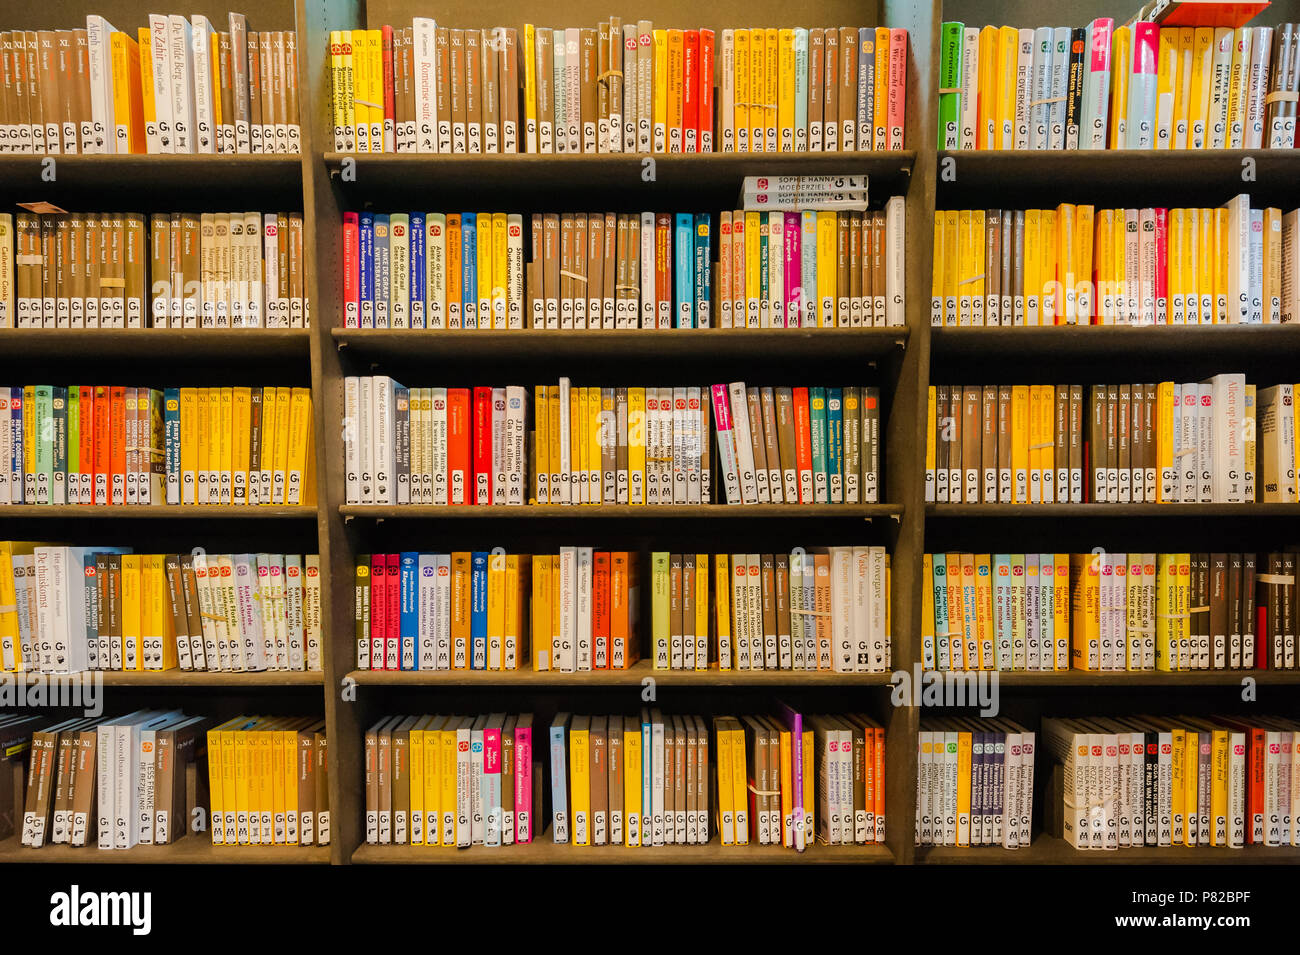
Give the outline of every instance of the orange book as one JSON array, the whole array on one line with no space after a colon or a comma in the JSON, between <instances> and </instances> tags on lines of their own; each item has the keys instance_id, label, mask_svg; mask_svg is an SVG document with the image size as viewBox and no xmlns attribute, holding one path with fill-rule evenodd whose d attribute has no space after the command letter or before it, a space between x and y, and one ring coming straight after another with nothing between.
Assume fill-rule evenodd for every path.
<instances>
[{"instance_id":1,"label":"orange book","mask_svg":"<svg viewBox=\"0 0 1300 955\"><path fill-rule=\"evenodd\" d=\"M467 669L469 665L469 652L471 601L471 552L453 552L451 556L451 613L452 669Z\"/></svg>"},{"instance_id":2,"label":"orange book","mask_svg":"<svg viewBox=\"0 0 1300 955\"><path fill-rule=\"evenodd\" d=\"M592 628L593 670L610 669L611 603L611 552L598 551L593 554L592 601Z\"/></svg>"},{"instance_id":3,"label":"orange book","mask_svg":"<svg viewBox=\"0 0 1300 955\"><path fill-rule=\"evenodd\" d=\"M609 668L614 669L627 669L631 665L633 657L632 648L629 644L630 632L629 552L613 552L610 556L610 619L609 623L610 649Z\"/></svg>"},{"instance_id":4,"label":"orange book","mask_svg":"<svg viewBox=\"0 0 1300 955\"><path fill-rule=\"evenodd\" d=\"M447 441L447 464L450 487L450 504L472 504L472 497L468 490L471 453L471 439L470 390L466 388L448 388L447 393L448 436Z\"/></svg>"},{"instance_id":5,"label":"orange book","mask_svg":"<svg viewBox=\"0 0 1300 955\"><path fill-rule=\"evenodd\" d=\"M794 409L795 439L795 449L796 465L799 477L799 504L813 504L813 484L811 448L811 425L808 387L797 387L792 390Z\"/></svg>"},{"instance_id":6,"label":"orange book","mask_svg":"<svg viewBox=\"0 0 1300 955\"><path fill-rule=\"evenodd\" d=\"M109 488L112 482L111 433L112 429L112 410L110 390L107 386L96 386L94 392L94 504L105 504L109 503Z\"/></svg>"},{"instance_id":7,"label":"orange book","mask_svg":"<svg viewBox=\"0 0 1300 955\"><path fill-rule=\"evenodd\" d=\"M110 493L109 502L113 504L125 504L126 456L126 387L113 385L110 389L110 455L108 472Z\"/></svg>"},{"instance_id":8,"label":"orange book","mask_svg":"<svg viewBox=\"0 0 1300 955\"><path fill-rule=\"evenodd\" d=\"M143 153L147 152L144 122L140 64L138 43L127 34L119 31L110 35L110 50L112 69L112 94L114 102L115 135L118 153Z\"/></svg>"},{"instance_id":9,"label":"orange book","mask_svg":"<svg viewBox=\"0 0 1300 955\"><path fill-rule=\"evenodd\" d=\"M875 825L874 841L882 843L885 841L885 757L885 729L876 725L873 729L874 741L874 777L876 782L874 803ZM868 841L872 841L870 834Z\"/></svg>"}]
</instances>

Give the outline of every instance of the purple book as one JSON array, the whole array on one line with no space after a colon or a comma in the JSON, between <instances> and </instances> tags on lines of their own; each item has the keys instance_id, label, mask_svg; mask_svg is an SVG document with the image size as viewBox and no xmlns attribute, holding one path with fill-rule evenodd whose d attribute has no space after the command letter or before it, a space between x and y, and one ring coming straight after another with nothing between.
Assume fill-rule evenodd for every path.
<instances>
[{"instance_id":1,"label":"purple book","mask_svg":"<svg viewBox=\"0 0 1300 955\"><path fill-rule=\"evenodd\" d=\"M784 212L784 257L785 327L799 327L803 310L803 294L801 274L802 259L801 250L801 216L799 212Z\"/></svg>"}]
</instances>

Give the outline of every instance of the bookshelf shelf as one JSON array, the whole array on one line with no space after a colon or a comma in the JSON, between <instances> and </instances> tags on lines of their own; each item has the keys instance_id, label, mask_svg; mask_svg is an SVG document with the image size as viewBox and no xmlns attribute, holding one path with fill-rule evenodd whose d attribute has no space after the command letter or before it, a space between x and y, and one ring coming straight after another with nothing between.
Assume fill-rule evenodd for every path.
<instances>
[{"instance_id":1,"label":"bookshelf shelf","mask_svg":"<svg viewBox=\"0 0 1300 955\"><path fill-rule=\"evenodd\" d=\"M559 864L642 865L669 864L763 864L786 865L797 862L814 862L822 864L892 864L895 856L886 845L841 846L813 845L800 854L782 846L722 846L716 837L705 845L669 845L657 847L594 846L584 847L551 843L549 831L529 844L491 848L477 846L464 850L445 847L360 845L352 855L352 862L359 864L381 863L386 864L436 865L449 863L486 865L501 864Z\"/></svg>"},{"instance_id":2,"label":"bookshelf shelf","mask_svg":"<svg viewBox=\"0 0 1300 955\"><path fill-rule=\"evenodd\" d=\"M661 520L712 520L725 521L754 519L795 521L899 519L904 511L902 505L890 504L850 505L759 505L744 507L721 504L699 505L601 505L575 506L534 504L519 506L426 505L341 505L338 512L345 517L381 520L415 519L420 520L565 520L600 521Z\"/></svg>"},{"instance_id":3,"label":"bookshelf shelf","mask_svg":"<svg viewBox=\"0 0 1300 955\"><path fill-rule=\"evenodd\" d=\"M242 864L265 865L322 865L330 862L330 848L326 846L216 846L203 836L191 834L165 846L141 845L125 850L101 850L95 846L77 847L48 844L38 849L21 846L15 836L0 842L0 863L28 862L62 864Z\"/></svg>"},{"instance_id":4,"label":"bookshelf shelf","mask_svg":"<svg viewBox=\"0 0 1300 955\"><path fill-rule=\"evenodd\" d=\"M316 520L317 508L313 506L160 505L69 505L0 505L0 519L48 519L55 520L82 519L91 521L110 520L130 521L135 520Z\"/></svg>"},{"instance_id":5,"label":"bookshelf shelf","mask_svg":"<svg viewBox=\"0 0 1300 955\"><path fill-rule=\"evenodd\" d=\"M1277 349L1300 350L1300 325L1223 325L1219 326L1173 327L1074 326L993 328L934 328L930 330L931 353L935 359L1045 359L1062 362L1083 358L1136 358L1139 362L1195 354L1211 355L1227 365L1236 360L1252 360L1263 351Z\"/></svg>"},{"instance_id":6,"label":"bookshelf shelf","mask_svg":"<svg viewBox=\"0 0 1300 955\"><path fill-rule=\"evenodd\" d=\"M844 673L784 670L723 671L655 670L649 660L642 659L628 669L567 673L526 669L511 671L473 670L425 671L355 670L346 675L360 686L394 687L422 686L581 687L638 686L648 677L658 684L677 687L770 687L889 686L889 673Z\"/></svg>"},{"instance_id":7,"label":"bookshelf shelf","mask_svg":"<svg viewBox=\"0 0 1300 955\"><path fill-rule=\"evenodd\" d=\"M1165 689L1219 687L1240 687L1247 678L1261 685L1284 686L1300 686L1300 670L1212 670L1169 672L1157 671L1123 672L1093 672L1078 670L1054 672L999 672L999 681L1003 686L1045 689L1060 687L1158 688Z\"/></svg>"},{"instance_id":8,"label":"bookshelf shelf","mask_svg":"<svg viewBox=\"0 0 1300 955\"><path fill-rule=\"evenodd\" d=\"M321 686L323 682L323 673L316 671L207 672L199 672L175 669L163 671L101 671L104 684L111 687L151 687L173 689L202 688L260 688Z\"/></svg>"},{"instance_id":9,"label":"bookshelf shelf","mask_svg":"<svg viewBox=\"0 0 1300 955\"><path fill-rule=\"evenodd\" d=\"M919 864L975 865L1000 864L1042 865L1047 864L1075 865L1120 864L1221 865L1233 863L1257 865L1279 864L1294 865L1300 858L1300 848L1251 846L1236 849L1204 846L1198 847L1142 847L1119 849L1111 851L1075 849L1062 839L1040 833L1027 849L1007 850L995 847L917 847L915 861Z\"/></svg>"},{"instance_id":10,"label":"bookshelf shelf","mask_svg":"<svg viewBox=\"0 0 1300 955\"><path fill-rule=\"evenodd\" d=\"M222 329L200 330L144 329L0 329L0 365L7 365L39 358L45 361L64 359L138 360L148 357L165 360L203 361L218 364L235 359L252 361L259 364L295 360L305 367L309 356L311 333L310 329Z\"/></svg>"},{"instance_id":11,"label":"bookshelf shelf","mask_svg":"<svg viewBox=\"0 0 1300 955\"><path fill-rule=\"evenodd\" d=\"M508 354L514 359L541 358L549 360L614 360L647 357L737 363L752 359L849 361L882 357L905 348L909 331L905 328L752 330L708 329L653 331L634 330L592 331L548 330L493 331L473 330L378 330L332 329L333 341L343 353L371 360L480 360Z\"/></svg>"},{"instance_id":12,"label":"bookshelf shelf","mask_svg":"<svg viewBox=\"0 0 1300 955\"><path fill-rule=\"evenodd\" d=\"M1120 504L1098 503L1067 504L926 504L926 518L937 520L1071 519L1121 518L1165 519L1300 517L1300 503L1252 503L1230 504L1207 503L1187 504Z\"/></svg>"}]
</instances>

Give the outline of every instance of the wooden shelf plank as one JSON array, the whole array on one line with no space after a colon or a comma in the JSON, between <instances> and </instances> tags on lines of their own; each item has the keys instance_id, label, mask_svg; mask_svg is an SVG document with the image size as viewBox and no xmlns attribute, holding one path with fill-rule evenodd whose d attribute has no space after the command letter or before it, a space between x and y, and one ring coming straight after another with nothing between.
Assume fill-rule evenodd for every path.
<instances>
[{"instance_id":1,"label":"wooden shelf plank","mask_svg":"<svg viewBox=\"0 0 1300 955\"><path fill-rule=\"evenodd\" d=\"M891 151L779 154L721 153L682 155L598 154L545 155L531 154L458 155L454 154L345 154L326 152L323 160L330 176L337 179L344 161L354 163L351 179L342 184L349 189L397 188L405 192L416 191L496 193L522 189L542 195L560 190L594 194L634 186L644 189L646 162L653 161L653 186L656 191L735 189L737 196L746 175L868 175L870 192L878 195L905 191L916 159L915 151Z\"/></svg>"},{"instance_id":2,"label":"wooden shelf plank","mask_svg":"<svg viewBox=\"0 0 1300 955\"><path fill-rule=\"evenodd\" d=\"M506 506L438 505L341 505L338 510L345 518L447 520L470 519L544 520L629 520L636 519L659 520L715 520L760 519L808 520L897 518L903 514L903 506L894 504L848 505L772 505L736 506L712 504L708 505L662 505L656 506L608 505L586 506L544 505Z\"/></svg>"},{"instance_id":3,"label":"wooden shelf plank","mask_svg":"<svg viewBox=\"0 0 1300 955\"><path fill-rule=\"evenodd\" d=\"M0 189L10 192L20 192L25 189L42 197L69 190L79 194L99 192L115 201L123 191L149 190L156 193L179 192L203 195L203 184L218 185L231 196L243 191L297 193L296 209L301 202L302 159L295 155L59 155L51 157L55 162L56 178L51 182L43 180L45 155L0 155Z\"/></svg>"},{"instance_id":4,"label":"wooden shelf plank","mask_svg":"<svg viewBox=\"0 0 1300 955\"><path fill-rule=\"evenodd\" d=\"M1041 833L1027 849L1008 850L995 847L917 847L915 858L916 864L1018 864L1029 865L1062 864L1070 865L1119 864L1221 865L1230 863L1253 864L1294 864L1300 860L1300 847L1279 847L1249 846L1237 849L1202 846L1194 848L1181 846L1128 848L1111 851L1077 850L1061 839Z\"/></svg>"},{"instance_id":5,"label":"wooden shelf plank","mask_svg":"<svg viewBox=\"0 0 1300 955\"><path fill-rule=\"evenodd\" d=\"M204 672L198 672L173 669L164 671L99 671L106 686L174 688L180 690L192 688L228 687L268 689L295 686L323 686L323 673L319 671Z\"/></svg>"},{"instance_id":6,"label":"wooden shelf plank","mask_svg":"<svg viewBox=\"0 0 1300 955\"><path fill-rule=\"evenodd\" d=\"M237 329L184 330L144 329L0 329L0 363L39 358L43 363L63 359L103 359L136 361L150 358L194 361L198 359L222 363L232 359L266 362L297 359L306 362L309 356L311 331L307 329Z\"/></svg>"},{"instance_id":7,"label":"wooden shelf plank","mask_svg":"<svg viewBox=\"0 0 1300 955\"><path fill-rule=\"evenodd\" d=\"M1057 671L1059 672L1000 671L998 678L1002 686L1039 688L1058 687L1153 687L1166 688L1239 687L1244 679L1249 678L1260 684L1289 686L1300 685L1300 670L1212 670L1169 672L1160 671L1116 672L1094 672L1079 670Z\"/></svg>"},{"instance_id":8,"label":"wooden shelf plank","mask_svg":"<svg viewBox=\"0 0 1300 955\"><path fill-rule=\"evenodd\" d=\"M1143 362L1163 358L1205 354L1228 363L1235 359L1251 359L1264 350L1286 348L1294 351L1300 348L1300 325L1227 325L1184 327L1155 326L1133 327L1101 326L1074 326L991 328L932 328L930 332L931 352L936 359L1046 359L1064 361L1082 358L1137 358Z\"/></svg>"},{"instance_id":9,"label":"wooden shelf plank","mask_svg":"<svg viewBox=\"0 0 1300 955\"><path fill-rule=\"evenodd\" d=\"M1182 504L1086 504L926 504L926 519L985 519L996 520L1030 518L1041 519L1073 519L1107 517L1132 518L1176 518L1195 519L1215 517L1243 518L1284 517L1300 517L1300 503Z\"/></svg>"},{"instance_id":10,"label":"wooden shelf plank","mask_svg":"<svg viewBox=\"0 0 1300 955\"><path fill-rule=\"evenodd\" d=\"M597 331L545 330L492 331L472 330L366 330L334 328L331 335L339 348L369 359L408 360L415 358L469 360L500 359L506 355L515 360L539 358L551 360L648 358L738 361L747 359L832 360L868 359L882 356L905 346L909 334L907 328L817 329L760 329L739 331L734 329L620 330Z\"/></svg>"},{"instance_id":11,"label":"wooden shelf plank","mask_svg":"<svg viewBox=\"0 0 1300 955\"><path fill-rule=\"evenodd\" d=\"M330 859L330 846L215 846L203 835L191 834L165 846L141 845L125 850L101 850L97 846L73 847L66 845L47 845L37 849L21 846L15 836L0 843L0 862L75 864L109 863L114 864L200 864L207 863L232 864L327 865Z\"/></svg>"},{"instance_id":12,"label":"wooden shelf plank","mask_svg":"<svg viewBox=\"0 0 1300 955\"><path fill-rule=\"evenodd\" d=\"M35 519L140 520L164 519L195 520L221 519L226 520L252 520L317 519L317 509L315 505L280 506L187 505L0 505L0 519Z\"/></svg>"},{"instance_id":13,"label":"wooden shelf plank","mask_svg":"<svg viewBox=\"0 0 1300 955\"><path fill-rule=\"evenodd\" d=\"M375 845L361 844L351 856L354 864L562 864L637 865L675 864L893 864L894 856L886 845L841 846L813 845L802 853L780 846L722 846L716 836L706 845L669 845L657 847L595 846L581 847L551 842L549 831L531 843L496 848L474 847L463 850L446 847Z\"/></svg>"},{"instance_id":14,"label":"wooden shelf plank","mask_svg":"<svg viewBox=\"0 0 1300 955\"><path fill-rule=\"evenodd\" d=\"M626 670L605 670L582 672L535 671L530 669L507 671L471 670L429 671L355 670L346 675L362 686L498 686L531 688L637 686L650 677L658 684L685 687L818 687L841 686L888 686L890 673L839 673L828 671L765 670L733 671L654 670L650 660L642 659Z\"/></svg>"}]
</instances>

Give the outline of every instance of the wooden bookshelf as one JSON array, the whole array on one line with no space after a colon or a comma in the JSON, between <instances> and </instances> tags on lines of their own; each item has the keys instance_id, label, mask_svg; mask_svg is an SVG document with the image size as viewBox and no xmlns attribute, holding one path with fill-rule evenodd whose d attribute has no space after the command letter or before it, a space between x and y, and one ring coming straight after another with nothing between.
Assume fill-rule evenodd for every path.
<instances>
[{"instance_id":1,"label":"wooden bookshelf","mask_svg":"<svg viewBox=\"0 0 1300 955\"><path fill-rule=\"evenodd\" d=\"M1294 865L1300 858L1300 849L1293 847L1267 847L1254 845L1238 848L1200 846L1195 848L1182 846L1122 848L1111 851L1075 849L1063 839L1040 833L1027 848L1010 850L993 847L918 847L915 861L919 864L965 865L1215 865L1239 864L1262 865Z\"/></svg>"},{"instance_id":2,"label":"wooden bookshelf","mask_svg":"<svg viewBox=\"0 0 1300 955\"><path fill-rule=\"evenodd\" d=\"M1243 191L1288 208L1300 205L1300 152L945 153L935 150L940 22L1035 24L1047 18L1042 0L871 0L823 0L794 18L800 22L882 24L909 29L906 150L891 153L631 156L345 156L333 153L325 52L328 32L430 16L457 26L523 25L510 0L480 0L432 9L425 0L268 0L248 15L261 29L298 29L302 123L301 156L183 156L55 157L53 182L41 157L0 156L0 192L10 204L44 199L72 210L206 210L229 207L303 212L311 329L288 331L0 331L0 362L12 381L108 366L114 378L311 383L314 401L318 507L0 507L11 532L98 536L120 529L138 540L243 534L258 540L313 537L322 562L324 673L105 673L106 704L161 692L196 713L250 705L258 711L324 712L329 737L332 844L327 848L214 847L201 836L122 852L0 844L0 861L261 864L1028 864L1295 863L1296 849L1076 851L1040 830L1028 850L914 848L917 706L889 707L890 674L654 671L644 659L627 670L589 673L356 671L353 631L354 558L400 540L433 543L433 534L526 535L554 546L592 537L684 535L702 522L709 551L721 534L814 535L831 543L857 536L888 544L892 563L893 666L908 671L920 660L921 567L924 551L952 540L1080 540L1094 533L1129 542L1237 529L1259 543L1295 530L1300 505L927 505L924 500L926 397L932 382L1091 381L1091 375L1142 374L1153 360L1193 375L1229 368L1268 373L1294 368L1300 327L930 329L931 235L934 209L1057 203L1215 204ZM648 679L673 691L671 711L708 712L714 699L763 710L778 694L880 705L888 715L886 846L812 847L802 854L774 847L673 846L644 850L555 846L546 831L531 845L464 851L364 844L361 734L380 713L438 711L444 699L518 713L547 700L611 699L625 709ZM746 174L868 174L872 197L906 196L906 327L885 329L544 332L357 330L341 328L339 224L344 210L479 207L497 210L731 208ZM529 384L593 368L615 380L654 373L666 360L670 369L760 369L773 377L861 372L883 395L881 504L856 506L516 507L349 506L344 503L341 429L344 375L398 369L431 384L447 370L479 383L516 371ZM1149 703L1212 712L1249 678L1265 689L1268 710L1297 710L1300 675L1291 672L1087 673L1000 673L1007 711L1021 718ZM722 27L791 20L789 6L770 0L702 6L689 0L653 0L644 13L658 22ZM133 31L148 12L135 0L54 0L4 13L0 27L28 29L76 24L92 10ZM543 1L535 22L578 24L629 11L603 0ZM1069 20L1131 15L1133 4L1086 0ZM1300 0L1282 0L1263 19L1300 19ZM223 21L227 4L198 0L195 10ZM354 700L338 690L347 681L358 689Z\"/></svg>"}]
</instances>

